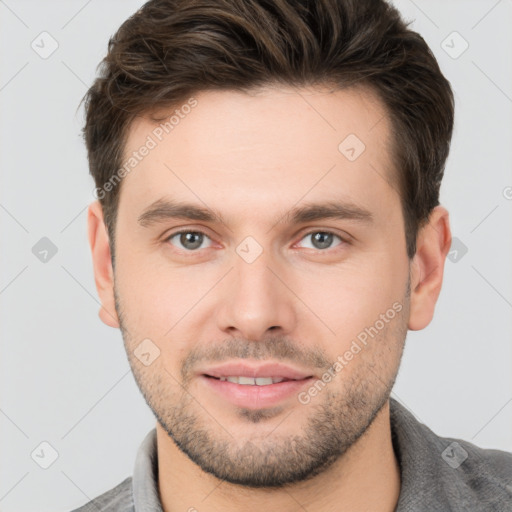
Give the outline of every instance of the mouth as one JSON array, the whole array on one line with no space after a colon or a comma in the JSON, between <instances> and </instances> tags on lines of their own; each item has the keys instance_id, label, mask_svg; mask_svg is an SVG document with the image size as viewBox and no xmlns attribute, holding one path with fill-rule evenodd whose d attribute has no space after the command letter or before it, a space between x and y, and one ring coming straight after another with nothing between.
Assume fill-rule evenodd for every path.
<instances>
[{"instance_id":1,"label":"mouth","mask_svg":"<svg viewBox=\"0 0 512 512\"><path fill-rule=\"evenodd\" d=\"M223 376L217 377L207 374L203 374L203 376L209 378L241 385L266 386L283 382L292 381L305 380L303 379L292 379L285 377L278 376L272 377L259 377L237 376ZM310 377L305 378L312 378L312 376L308 376Z\"/></svg>"},{"instance_id":2,"label":"mouth","mask_svg":"<svg viewBox=\"0 0 512 512\"><path fill-rule=\"evenodd\" d=\"M299 405L298 395L305 387L310 386L315 379L313 375L284 365L269 363L257 366L250 366L246 364L233 363L213 368L205 369L197 375L205 393L203 396L210 396L236 406L254 410L273 407L283 404L287 401L292 407L294 397Z\"/></svg>"}]
</instances>

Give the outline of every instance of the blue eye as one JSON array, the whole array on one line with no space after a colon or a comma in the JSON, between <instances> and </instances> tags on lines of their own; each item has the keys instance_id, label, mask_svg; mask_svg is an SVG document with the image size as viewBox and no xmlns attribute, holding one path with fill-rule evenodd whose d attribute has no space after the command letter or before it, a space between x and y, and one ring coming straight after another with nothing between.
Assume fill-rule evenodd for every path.
<instances>
[{"instance_id":1,"label":"blue eye","mask_svg":"<svg viewBox=\"0 0 512 512\"><path fill-rule=\"evenodd\" d=\"M313 246L309 248L322 250L331 248L334 237L335 238L339 239L340 243L336 245L341 245L344 241L341 237L331 232L327 231L322 231L318 230L316 231L312 231L308 233L304 236L302 240L315 235L311 238Z\"/></svg>"},{"instance_id":2,"label":"blue eye","mask_svg":"<svg viewBox=\"0 0 512 512\"><path fill-rule=\"evenodd\" d=\"M184 230L175 233L170 236L165 240L170 241L172 245L176 245L171 241L175 238L179 236L178 240L182 247L177 248L184 248L188 251L193 251L206 247L201 247L206 238L207 239L210 240L207 235L199 231Z\"/></svg>"}]
</instances>

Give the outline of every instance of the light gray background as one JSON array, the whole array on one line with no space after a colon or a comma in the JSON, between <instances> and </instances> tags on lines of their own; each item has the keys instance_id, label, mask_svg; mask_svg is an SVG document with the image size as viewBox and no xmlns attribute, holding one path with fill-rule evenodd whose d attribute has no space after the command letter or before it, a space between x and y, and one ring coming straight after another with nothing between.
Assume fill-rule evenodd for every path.
<instances>
[{"instance_id":1,"label":"light gray background","mask_svg":"<svg viewBox=\"0 0 512 512\"><path fill-rule=\"evenodd\" d=\"M92 198L93 181L88 172L85 149L81 140L82 112L75 112L117 27L144 2L137 0L62 0L58 1L0 0L1 40L0 93L1 152L0 218L2 239L0 275L1 354L0 363L1 393L0 424L1 428L0 509L5 512L71 510L117 484L132 473L136 449L155 422L131 375L119 331L103 326L98 317L98 304L86 235L86 209ZM484 447L512 450L512 249L512 181L511 166L512 116L511 1L401 0L395 3L430 45L456 94L456 127L440 200L450 212L453 233L468 249L466 254L446 263L445 280L433 322L422 332L410 332L393 396L439 435L462 438ZM48 469L42 469L30 456L46 440L60 455ZM45 60L30 47L44 30L58 42L58 49ZM31 248L43 237L48 237L59 250L46 264L36 259ZM450 34L456 30L470 45L457 59L445 53L461 50L462 40Z\"/></svg>"}]
</instances>

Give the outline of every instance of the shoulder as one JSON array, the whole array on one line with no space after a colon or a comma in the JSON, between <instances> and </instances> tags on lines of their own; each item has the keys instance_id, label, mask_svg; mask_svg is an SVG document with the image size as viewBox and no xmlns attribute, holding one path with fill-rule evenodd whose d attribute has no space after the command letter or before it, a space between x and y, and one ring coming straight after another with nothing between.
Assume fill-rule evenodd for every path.
<instances>
[{"instance_id":1,"label":"shoulder","mask_svg":"<svg viewBox=\"0 0 512 512\"><path fill-rule=\"evenodd\" d=\"M132 477L130 476L113 488L95 498L72 512L134 512L134 506L132 494Z\"/></svg>"},{"instance_id":2,"label":"shoulder","mask_svg":"<svg viewBox=\"0 0 512 512\"><path fill-rule=\"evenodd\" d=\"M397 512L428 512L449 510L453 512L512 512L512 453L502 450L483 448L463 439L439 436L427 426L416 419L413 414L392 398L391 405L391 421L393 446L401 469L401 490Z\"/></svg>"},{"instance_id":3,"label":"shoulder","mask_svg":"<svg viewBox=\"0 0 512 512\"><path fill-rule=\"evenodd\" d=\"M451 469L453 480L458 482L459 490L470 498L492 506L502 508L488 508L488 510L512 511L512 453L495 449L485 449L465 440L449 438L442 438L447 445L442 453L442 457L446 463L445 469L448 473Z\"/></svg>"}]
</instances>

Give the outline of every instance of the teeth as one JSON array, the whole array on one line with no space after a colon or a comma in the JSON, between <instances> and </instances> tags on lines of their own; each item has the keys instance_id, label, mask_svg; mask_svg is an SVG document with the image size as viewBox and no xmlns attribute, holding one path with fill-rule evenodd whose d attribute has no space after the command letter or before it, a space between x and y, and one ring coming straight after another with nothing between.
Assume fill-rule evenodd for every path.
<instances>
[{"instance_id":1,"label":"teeth","mask_svg":"<svg viewBox=\"0 0 512 512\"><path fill-rule=\"evenodd\" d=\"M222 381L227 381L232 383L244 385L257 385L261 386L279 383L285 380L284 378L276 377L260 377L252 378L254 377L236 376L229 376L227 377L223 376L218 379Z\"/></svg>"},{"instance_id":2,"label":"teeth","mask_svg":"<svg viewBox=\"0 0 512 512\"><path fill-rule=\"evenodd\" d=\"M256 385L260 385L260 386L264 385L268 385L273 383L273 381L271 377L258 377L260 378L255 378L255 381Z\"/></svg>"}]
</instances>

